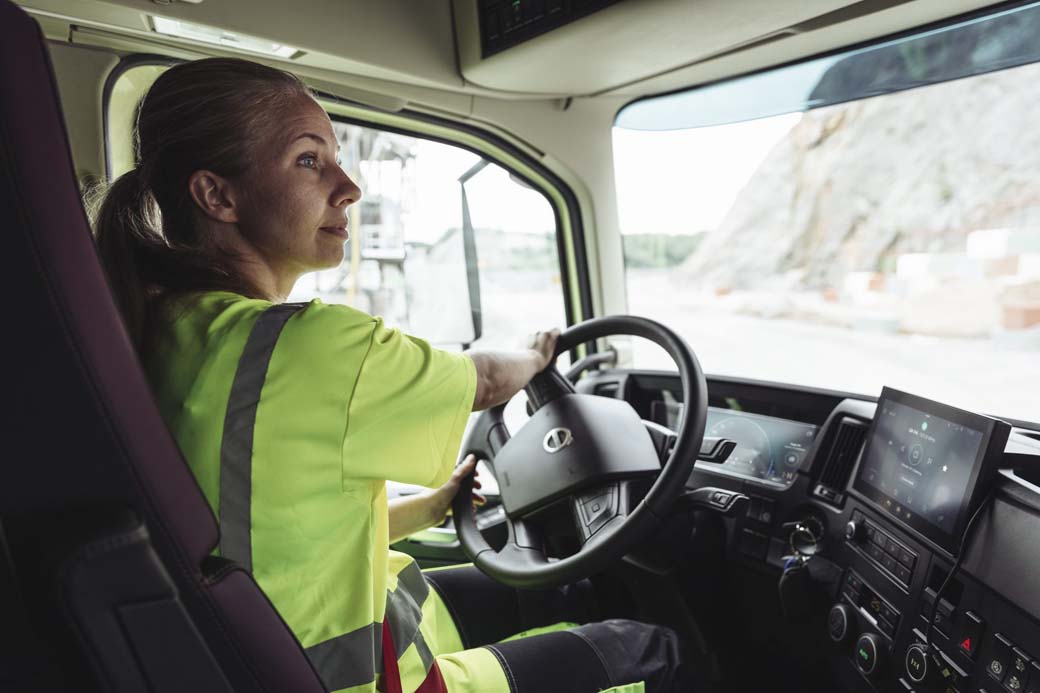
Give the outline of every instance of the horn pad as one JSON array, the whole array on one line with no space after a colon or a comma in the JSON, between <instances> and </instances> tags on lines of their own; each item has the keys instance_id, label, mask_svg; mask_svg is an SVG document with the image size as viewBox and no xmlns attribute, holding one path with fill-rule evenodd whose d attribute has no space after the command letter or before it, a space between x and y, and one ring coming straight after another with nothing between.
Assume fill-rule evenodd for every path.
<instances>
[{"instance_id":1,"label":"horn pad","mask_svg":"<svg viewBox=\"0 0 1040 693\"><path fill-rule=\"evenodd\" d=\"M516 434L506 443L495 457L494 467L505 511L511 517L522 516L579 490L614 479L660 471L660 462L650 436L636 411L626 401L593 395L567 394L540 408Z\"/></svg>"}]
</instances>

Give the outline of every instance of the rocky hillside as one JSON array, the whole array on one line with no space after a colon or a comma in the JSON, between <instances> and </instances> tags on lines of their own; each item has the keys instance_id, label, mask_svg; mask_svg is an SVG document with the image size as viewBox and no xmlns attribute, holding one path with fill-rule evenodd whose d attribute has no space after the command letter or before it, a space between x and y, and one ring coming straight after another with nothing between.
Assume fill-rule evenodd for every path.
<instances>
[{"instance_id":1,"label":"rocky hillside","mask_svg":"<svg viewBox=\"0 0 1040 693\"><path fill-rule=\"evenodd\" d=\"M1040 108L1040 66L1033 65L808 112L773 150L747 183L719 228L709 234L682 267L691 282L719 288L746 289L777 287L816 289L838 286L849 271L892 271L896 256L911 252L963 251L967 232L998 227L1040 227L1040 129L1034 124Z\"/></svg>"}]
</instances>

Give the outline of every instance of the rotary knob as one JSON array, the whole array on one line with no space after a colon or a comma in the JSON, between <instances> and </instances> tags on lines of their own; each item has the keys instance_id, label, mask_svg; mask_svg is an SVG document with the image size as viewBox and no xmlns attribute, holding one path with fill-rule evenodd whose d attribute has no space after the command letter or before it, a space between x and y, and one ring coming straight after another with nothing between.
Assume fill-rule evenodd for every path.
<instances>
[{"instance_id":1,"label":"rotary knob","mask_svg":"<svg viewBox=\"0 0 1040 693\"><path fill-rule=\"evenodd\" d=\"M836 643L842 644L847 642L852 632L852 627L855 623L854 616L852 609L846 605L842 604L836 604L830 608L827 620L828 634L831 640Z\"/></svg>"},{"instance_id":2,"label":"rotary knob","mask_svg":"<svg viewBox=\"0 0 1040 693\"><path fill-rule=\"evenodd\" d=\"M924 646L920 644L913 644L907 650L904 663L907 676L913 683L918 684L925 682L930 677L930 673L928 658L926 650Z\"/></svg>"},{"instance_id":3,"label":"rotary knob","mask_svg":"<svg viewBox=\"0 0 1040 693\"><path fill-rule=\"evenodd\" d=\"M883 668L884 647L879 636L873 633L865 633L860 636L856 642L854 650L854 656L858 669L869 678L874 678L880 675Z\"/></svg>"},{"instance_id":4,"label":"rotary knob","mask_svg":"<svg viewBox=\"0 0 1040 693\"><path fill-rule=\"evenodd\" d=\"M858 522L854 520L850 520L846 525L845 530L846 539L853 542L862 542L866 537L866 529L862 522Z\"/></svg>"}]
</instances>

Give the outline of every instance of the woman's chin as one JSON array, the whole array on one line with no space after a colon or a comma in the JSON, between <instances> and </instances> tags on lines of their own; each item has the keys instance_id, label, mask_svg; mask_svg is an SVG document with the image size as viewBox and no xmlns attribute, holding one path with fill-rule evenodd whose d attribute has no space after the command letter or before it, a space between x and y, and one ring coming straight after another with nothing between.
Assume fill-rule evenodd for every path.
<instances>
[{"instance_id":1,"label":"woman's chin","mask_svg":"<svg viewBox=\"0 0 1040 693\"><path fill-rule=\"evenodd\" d=\"M346 255L345 242L331 237L319 246L315 270L322 270L335 268L342 263Z\"/></svg>"}]
</instances>

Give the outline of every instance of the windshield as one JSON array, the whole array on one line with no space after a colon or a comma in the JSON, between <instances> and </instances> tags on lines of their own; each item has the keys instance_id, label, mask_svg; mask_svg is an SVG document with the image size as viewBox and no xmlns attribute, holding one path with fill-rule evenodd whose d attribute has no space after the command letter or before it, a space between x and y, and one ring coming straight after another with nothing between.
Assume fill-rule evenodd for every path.
<instances>
[{"instance_id":1,"label":"windshield","mask_svg":"<svg viewBox=\"0 0 1040 693\"><path fill-rule=\"evenodd\" d=\"M1033 5L902 39L691 91L637 102L622 111L614 129L615 167L630 312L656 318L682 333L697 353L706 372L876 395L887 385L985 413L1040 423L1040 130L1034 123L1040 108L1040 67L1033 39L1040 31L1040 11ZM636 368L671 368L671 360L653 346L635 343L632 352Z\"/></svg>"}]
</instances>

